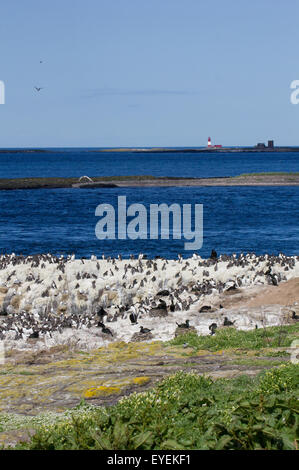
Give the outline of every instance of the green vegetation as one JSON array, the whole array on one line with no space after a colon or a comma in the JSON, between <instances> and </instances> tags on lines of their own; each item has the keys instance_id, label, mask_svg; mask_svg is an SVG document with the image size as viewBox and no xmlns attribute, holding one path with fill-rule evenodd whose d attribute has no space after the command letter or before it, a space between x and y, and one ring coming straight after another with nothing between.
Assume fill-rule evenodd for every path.
<instances>
[{"instance_id":1,"label":"green vegetation","mask_svg":"<svg viewBox=\"0 0 299 470\"><path fill-rule=\"evenodd\" d=\"M73 184L78 182L78 178L58 178L54 177L48 178L40 178L36 177L34 178L24 178L0 179L0 189L12 190L17 189L27 189L50 188L56 188L71 187Z\"/></svg>"},{"instance_id":2,"label":"green vegetation","mask_svg":"<svg viewBox=\"0 0 299 470\"><path fill-rule=\"evenodd\" d=\"M68 421L40 427L28 443L21 444L17 448L28 449L106 449L110 450L155 449L238 449L246 450L261 449L296 449L298 445L298 416L299 410L298 401L299 367L293 364L288 364L271 369L254 379L244 376L234 379L219 379L214 381L196 374L180 372L165 379L153 389L142 393L135 393L120 400L117 405L110 408L91 408L83 402L76 408L82 411Z\"/></svg>"},{"instance_id":3,"label":"green vegetation","mask_svg":"<svg viewBox=\"0 0 299 470\"><path fill-rule=\"evenodd\" d=\"M242 366L253 367L255 366L260 368L263 367L273 367L281 364L285 364L286 361L285 361L274 359L269 360L253 358L245 358L241 359L234 359L233 361L234 365L238 365Z\"/></svg>"},{"instance_id":4,"label":"green vegetation","mask_svg":"<svg viewBox=\"0 0 299 470\"><path fill-rule=\"evenodd\" d=\"M79 183L79 177L69 177L65 178L61 177L35 177L33 178L4 178L0 179L0 190L27 189L38 189L71 188L75 184ZM126 182L130 183L132 181L137 182L150 180L154 180L158 181L162 180L193 179L191 178L161 177L157 177L149 175L126 175L122 176L108 176L100 177L96 176L91 178L94 183L106 185L111 184L115 181ZM89 182L83 179L80 184L88 183Z\"/></svg>"},{"instance_id":5,"label":"green vegetation","mask_svg":"<svg viewBox=\"0 0 299 470\"><path fill-rule=\"evenodd\" d=\"M34 178L26 178L4 179L0 179L0 189L12 190L17 189L32 189L67 188L71 188L73 184L79 183L79 178L72 177L68 178L56 177L51 177L47 178L43 177L36 177ZM103 183L111 181L112 180L106 180L103 178L95 177L97 178L93 178L93 181Z\"/></svg>"},{"instance_id":6,"label":"green vegetation","mask_svg":"<svg viewBox=\"0 0 299 470\"><path fill-rule=\"evenodd\" d=\"M299 173L291 172L266 172L264 173L251 173L230 177L208 177L204 178L188 177L160 177L149 175L138 175L100 176L91 176L92 182L83 179L80 184L87 188L107 186L112 187L117 186L117 183L139 185L151 180L151 184L159 186L168 185L170 181L177 186L189 186L191 180L193 185L204 186L205 184L217 186L221 183L221 185L234 185L238 183L250 184L254 185L257 181L261 184L270 184L272 180L277 184L287 185L289 182L298 183L298 179ZM11 178L0 179L0 190L33 189L71 188L79 183L79 178L75 177L69 177L65 178L59 177L36 177L32 178ZM275 176L281 177L274 181Z\"/></svg>"},{"instance_id":7,"label":"green vegetation","mask_svg":"<svg viewBox=\"0 0 299 470\"><path fill-rule=\"evenodd\" d=\"M263 348L289 347L294 339L298 336L299 330L299 324L293 324L295 325L273 327L256 329L248 331L242 331L228 327L216 330L216 334L212 336L199 336L195 333L188 333L177 337L166 344L175 345L182 345L186 343L196 351L201 350L206 350L215 351L239 348L249 350L259 350Z\"/></svg>"},{"instance_id":8,"label":"green vegetation","mask_svg":"<svg viewBox=\"0 0 299 470\"><path fill-rule=\"evenodd\" d=\"M282 176L298 176L299 174L299 172L261 172L259 173L246 173L239 175L233 178L245 177L258 176L277 176L275 175Z\"/></svg>"},{"instance_id":9,"label":"green vegetation","mask_svg":"<svg viewBox=\"0 0 299 470\"><path fill-rule=\"evenodd\" d=\"M24 416L5 413L0 413L0 432L13 432L17 430L36 429L35 433L28 442L18 444L16 449L39 449L43 450L74 449L140 450L175 449L240 449L244 450L263 449L297 449L299 442L298 428L299 365L287 361L285 349L298 337L299 328L298 324L246 331L238 331L233 328L218 329L214 336L198 336L192 332L165 343L165 349L170 348L177 350L187 342L194 355L223 353L234 364L256 365L267 369L253 377L245 374L232 379L214 379L191 372L181 371L162 380L153 388L121 398L116 405L108 407L98 407L82 400L78 406L63 413L43 413L36 416ZM280 365L281 358L286 362Z\"/></svg>"}]
</instances>

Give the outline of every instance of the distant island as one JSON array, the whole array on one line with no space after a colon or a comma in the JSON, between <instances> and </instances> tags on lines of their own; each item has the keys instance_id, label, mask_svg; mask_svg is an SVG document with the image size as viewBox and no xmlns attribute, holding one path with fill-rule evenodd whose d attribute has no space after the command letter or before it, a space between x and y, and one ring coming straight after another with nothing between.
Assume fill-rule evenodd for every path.
<instances>
[{"instance_id":1,"label":"distant island","mask_svg":"<svg viewBox=\"0 0 299 470\"><path fill-rule=\"evenodd\" d=\"M199 148L166 148L162 147L148 148L126 148L94 149L89 151L96 152L123 152L146 153L206 153L252 153L261 152L272 153L295 152L299 152L299 147L275 147L271 148L267 147L260 147L256 146L254 147L222 147L218 148L214 147L208 148L209 147Z\"/></svg>"},{"instance_id":2,"label":"distant island","mask_svg":"<svg viewBox=\"0 0 299 470\"><path fill-rule=\"evenodd\" d=\"M121 152L146 153L226 153L246 153L267 152L271 153L276 152L280 153L285 152L299 152L299 146L274 146L274 140L268 140L268 144L263 143L258 143L254 146L232 146L212 145L209 137L208 146L204 147L126 147L104 148L83 148L81 149L77 148L73 150L83 150L87 152L98 152L102 153ZM56 153L65 148L57 149L31 148L7 149L0 149L0 153L41 153L39 152L48 153Z\"/></svg>"},{"instance_id":3,"label":"distant island","mask_svg":"<svg viewBox=\"0 0 299 470\"><path fill-rule=\"evenodd\" d=\"M135 148L114 148L93 150L91 151L98 152L127 152L168 153L174 153L178 152L183 153L205 153L210 152L223 153L227 153L270 152L299 152L299 147L281 146L274 146L274 140L268 140L267 146L264 142L258 143L254 146L233 146L225 147L221 145L214 145L211 143L211 139L209 136L208 141L208 145L205 147L192 148L186 147L179 148L167 147Z\"/></svg>"},{"instance_id":4,"label":"distant island","mask_svg":"<svg viewBox=\"0 0 299 470\"><path fill-rule=\"evenodd\" d=\"M47 152L50 150L44 149L29 149L20 148L16 149L0 149L0 153L34 153Z\"/></svg>"},{"instance_id":5,"label":"distant island","mask_svg":"<svg viewBox=\"0 0 299 470\"><path fill-rule=\"evenodd\" d=\"M299 186L299 173L295 173L274 172L272 173L260 173L244 174L233 177L207 177L203 178L181 177L157 177L149 175L114 176L96 177L91 178L86 176L80 178L72 177L62 178L64 177L18 178L8 178L0 179L0 190L41 189L56 189L60 188L87 189L99 188L140 187L188 187L223 186Z\"/></svg>"}]
</instances>

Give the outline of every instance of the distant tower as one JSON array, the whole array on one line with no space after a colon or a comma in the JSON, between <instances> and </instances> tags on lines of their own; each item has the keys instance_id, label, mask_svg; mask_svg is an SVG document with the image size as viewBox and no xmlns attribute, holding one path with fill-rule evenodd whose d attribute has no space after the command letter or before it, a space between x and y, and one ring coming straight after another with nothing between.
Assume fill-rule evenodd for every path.
<instances>
[{"instance_id":1,"label":"distant tower","mask_svg":"<svg viewBox=\"0 0 299 470\"><path fill-rule=\"evenodd\" d=\"M211 142L211 138L209 136L208 139L208 147L211 147L212 146Z\"/></svg>"}]
</instances>

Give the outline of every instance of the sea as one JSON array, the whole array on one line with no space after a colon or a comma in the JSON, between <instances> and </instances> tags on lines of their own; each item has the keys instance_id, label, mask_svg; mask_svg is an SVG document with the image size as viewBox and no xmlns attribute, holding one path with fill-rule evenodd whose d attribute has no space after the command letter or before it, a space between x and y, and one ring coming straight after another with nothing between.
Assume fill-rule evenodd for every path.
<instances>
[{"instance_id":1,"label":"sea","mask_svg":"<svg viewBox=\"0 0 299 470\"><path fill-rule=\"evenodd\" d=\"M150 258L157 256L176 259L179 254L187 258L195 252L204 258L209 258L212 248L219 254L236 254L253 252L257 254L299 254L299 186L239 187L98 188L90 189L45 189L0 191L0 253L30 254L45 253L60 255L74 254L78 257L103 256L116 256L120 254L125 258L142 253ZM97 152L93 148L51 149L40 152L0 153L0 178L107 176L146 175L170 177L226 177L249 173L272 172L299 172L299 153L294 152L280 153L183 153L178 149L172 153L157 153L121 151ZM202 205L203 214L202 233L202 246L194 251L186 249L186 240L183 232L180 239L174 236L170 219L169 239L163 239L161 229L155 239L150 237L150 229L139 238L118 239L117 212L119 196L126 196L127 205L142 204L149 213L152 204L178 204L182 209L185 204L191 206L192 226L195 231L194 211L196 205ZM96 214L97 206L107 203L115 209L115 239L97 239L96 226L100 218ZM128 216L128 223L134 218Z\"/></svg>"}]
</instances>

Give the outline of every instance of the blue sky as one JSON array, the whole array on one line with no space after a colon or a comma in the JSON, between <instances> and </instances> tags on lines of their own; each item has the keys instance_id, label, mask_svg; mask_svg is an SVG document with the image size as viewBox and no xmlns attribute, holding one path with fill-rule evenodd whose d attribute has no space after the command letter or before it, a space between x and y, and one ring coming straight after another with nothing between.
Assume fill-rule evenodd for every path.
<instances>
[{"instance_id":1,"label":"blue sky","mask_svg":"<svg viewBox=\"0 0 299 470\"><path fill-rule=\"evenodd\" d=\"M214 143L226 145L253 145L257 142L274 139L277 144L299 145L299 105L290 104L290 83L299 77L298 39L299 2L295 0L284 2L276 0L159 0L3 0L0 7L0 80L4 81L6 89L6 103L0 106L0 147L61 147L170 146L205 146L209 135ZM34 86L45 87L39 93L34 90Z\"/></svg>"}]
</instances>

